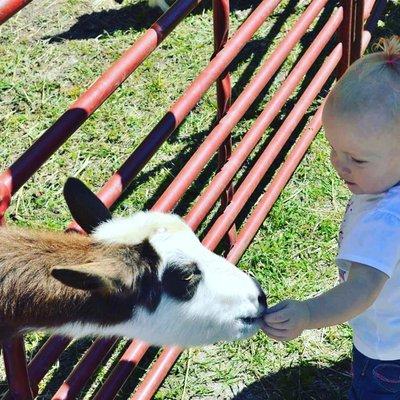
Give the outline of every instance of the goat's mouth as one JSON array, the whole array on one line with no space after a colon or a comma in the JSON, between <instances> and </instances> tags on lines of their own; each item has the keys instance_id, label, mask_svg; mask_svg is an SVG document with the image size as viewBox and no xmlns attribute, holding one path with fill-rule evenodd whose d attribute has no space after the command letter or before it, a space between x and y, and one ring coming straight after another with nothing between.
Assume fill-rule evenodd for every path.
<instances>
[{"instance_id":1,"label":"goat's mouth","mask_svg":"<svg viewBox=\"0 0 400 400\"><path fill-rule=\"evenodd\" d=\"M244 324L247 325L253 325L257 323L261 323L262 315L261 313L260 315L253 317L242 317L238 319Z\"/></svg>"}]
</instances>

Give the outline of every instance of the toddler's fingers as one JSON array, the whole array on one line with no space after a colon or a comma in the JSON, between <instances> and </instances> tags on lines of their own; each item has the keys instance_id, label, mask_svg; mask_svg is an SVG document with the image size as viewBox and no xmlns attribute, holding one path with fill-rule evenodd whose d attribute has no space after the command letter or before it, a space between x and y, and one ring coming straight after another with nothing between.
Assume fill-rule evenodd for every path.
<instances>
[{"instance_id":1,"label":"toddler's fingers","mask_svg":"<svg viewBox=\"0 0 400 400\"><path fill-rule=\"evenodd\" d=\"M264 320L262 323L263 326L268 326L278 330L286 330L291 328L291 326L290 321L281 322L271 323L270 322L266 323Z\"/></svg>"},{"instance_id":2,"label":"toddler's fingers","mask_svg":"<svg viewBox=\"0 0 400 400\"><path fill-rule=\"evenodd\" d=\"M271 335L278 337L285 337L287 331L284 329L277 329L267 325L263 325L261 329L268 335L270 336Z\"/></svg>"},{"instance_id":3,"label":"toddler's fingers","mask_svg":"<svg viewBox=\"0 0 400 400\"><path fill-rule=\"evenodd\" d=\"M288 317L286 312L284 311L286 310L281 310L283 311L279 311L265 314L263 318L264 322L268 324L283 323L288 321Z\"/></svg>"},{"instance_id":4,"label":"toddler's fingers","mask_svg":"<svg viewBox=\"0 0 400 400\"><path fill-rule=\"evenodd\" d=\"M289 302L288 300L285 300L281 302L277 304L276 304L273 306L268 307L268 313L274 313L279 311L283 309L287 306Z\"/></svg>"}]
</instances>

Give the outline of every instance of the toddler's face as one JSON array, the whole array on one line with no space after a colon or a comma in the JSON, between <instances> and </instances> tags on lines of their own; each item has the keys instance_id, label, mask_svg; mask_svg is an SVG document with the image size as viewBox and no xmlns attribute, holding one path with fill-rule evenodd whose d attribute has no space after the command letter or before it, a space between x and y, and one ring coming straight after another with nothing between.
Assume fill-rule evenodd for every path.
<instances>
[{"instance_id":1,"label":"toddler's face","mask_svg":"<svg viewBox=\"0 0 400 400\"><path fill-rule=\"evenodd\" d=\"M326 136L332 148L331 153L331 161L338 174L345 182L351 192L355 194L373 194L383 192L400 182L400 159L399 155L400 145L400 132L383 132L378 129L379 123L364 115L358 120L349 121L326 112L323 119Z\"/></svg>"}]
</instances>

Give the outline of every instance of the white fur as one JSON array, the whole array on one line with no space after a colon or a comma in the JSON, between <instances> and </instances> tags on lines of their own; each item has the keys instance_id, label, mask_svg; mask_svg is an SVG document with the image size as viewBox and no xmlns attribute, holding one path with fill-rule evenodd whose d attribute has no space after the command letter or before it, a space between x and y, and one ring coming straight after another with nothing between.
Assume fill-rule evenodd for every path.
<instances>
[{"instance_id":1,"label":"white fur","mask_svg":"<svg viewBox=\"0 0 400 400\"><path fill-rule=\"evenodd\" d=\"M188 232L193 234L191 230L183 221L179 216L172 214L168 214L157 212L136 212L133 216L122 218L114 218L96 228L92 235L96 240L112 244L124 244L131 245L138 244L160 232L167 232L172 233L180 231Z\"/></svg>"},{"instance_id":2,"label":"white fur","mask_svg":"<svg viewBox=\"0 0 400 400\"><path fill-rule=\"evenodd\" d=\"M202 278L193 298L188 301L178 301L164 293L156 310L151 313L144 308L136 309L131 319L121 324L110 326L97 326L93 324L69 324L57 329L57 333L73 336L84 336L90 334L110 336L114 335L139 338L157 345L165 344L170 345L188 346L210 344L220 340L231 340L245 338L255 333L259 328L258 323L249 324L242 321L242 317L251 318L260 316L264 310L258 299L260 292L254 281L247 275L223 258L213 253L204 247L189 227L176 215L151 212L140 212L130 217L114 219L99 226L92 235L95 239L105 243L136 244L148 239L159 255L162 261L158 271L160 280L168 262L188 263L195 262L202 273Z\"/></svg>"}]
</instances>

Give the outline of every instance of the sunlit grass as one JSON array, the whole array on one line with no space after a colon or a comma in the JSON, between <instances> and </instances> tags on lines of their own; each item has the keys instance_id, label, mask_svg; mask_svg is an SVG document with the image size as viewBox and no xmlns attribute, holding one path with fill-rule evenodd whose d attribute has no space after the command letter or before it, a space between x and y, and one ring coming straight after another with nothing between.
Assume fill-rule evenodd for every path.
<instances>
[{"instance_id":1,"label":"sunlit grass","mask_svg":"<svg viewBox=\"0 0 400 400\"><path fill-rule=\"evenodd\" d=\"M94 1L82 0L36 0L0 28L0 170L8 166L34 142L103 71L149 27L159 14L142 3L126 0L121 6L110 0ZM212 11L209 6L196 11L183 22L138 69L15 196L7 217L10 224L63 230L70 218L62 197L62 186L68 176L78 176L94 190L98 190L156 124L192 80L207 64L213 50ZM347 325L307 333L288 344L274 343L261 333L251 339L231 344L223 344L185 351L154 398L161 399L342 399L349 381L348 373L351 333ZM303 161L238 265L253 274L267 291L270 305L289 297L299 299L308 298L336 284L335 254L338 226L348 195L329 165L327 144L320 132ZM123 200L115 208L114 214L125 215L141 209L149 209L211 129L216 112L215 88L212 87L180 128L170 138L134 181ZM288 31L306 4L285 0L231 66L234 98L239 94L248 80ZM233 132L234 144L245 133L309 43L310 37L296 47L274 78L266 93L262 95ZM48 400L91 342L87 340L73 343L42 382L40 398ZM127 344L121 340L112 356L97 372L79 398L91 398ZM215 161L188 191L177 211L183 215L215 171ZM236 29L255 5L247 1L233 1L231 16L231 30ZM399 33L398 0L390 4L392 16L379 24L381 34ZM127 399L151 361L149 357L137 369L137 373L127 383L118 398ZM27 334L26 345L29 359L43 341L43 334ZM266 137L275 132L295 101L295 96L268 130ZM3 367L0 363L0 391L6 387ZM237 179L247 172L257 154L253 154ZM240 220L252 209L249 205ZM266 138L255 153L265 146Z\"/></svg>"}]
</instances>

